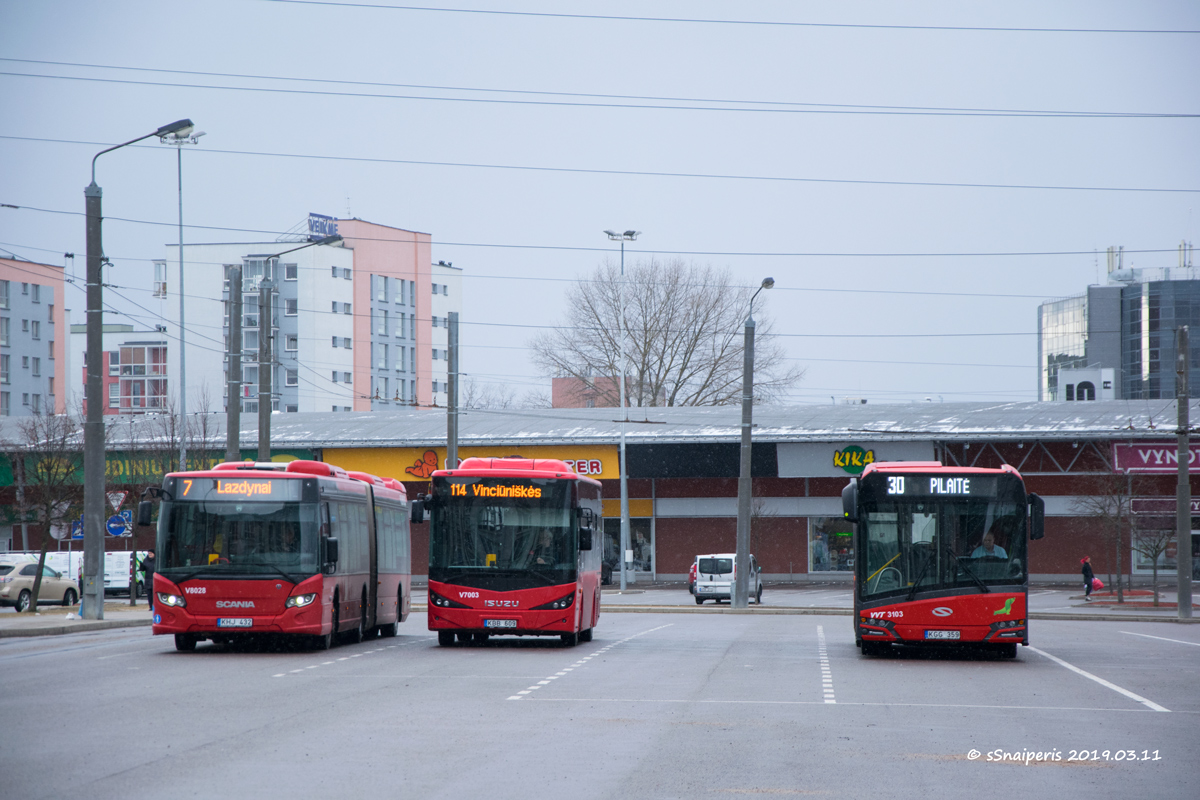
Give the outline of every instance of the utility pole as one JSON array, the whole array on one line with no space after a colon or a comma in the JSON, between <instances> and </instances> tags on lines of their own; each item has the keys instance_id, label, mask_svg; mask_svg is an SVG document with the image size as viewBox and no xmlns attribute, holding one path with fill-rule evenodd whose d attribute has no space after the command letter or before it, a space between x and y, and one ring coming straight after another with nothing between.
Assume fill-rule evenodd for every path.
<instances>
[{"instance_id":1,"label":"utility pole","mask_svg":"<svg viewBox=\"0 0 1200 800\"><path fill-rule=\"evenodd\" d=\"M1177 356L1176 361L1177 383L1178 440L1177 459L1178 464L1177 497L1177 542L1176 546L1178 619L1192 619L1192 556L1189 417L1189 326L1180 326L1177 331Z\"/></svg>"},{"instance_id":2,"label":"utility pole","mask_svg":"<svg viewBox=\"0 0 1200 800\"><path fill-rule=\"evenodd\" d=\"M272 377L273 357L271 345L272 317L272 293L273 285L269 277L272 259L265 259L263 269L263 277L260 283L259 312L258 427L258 461L267 462L271 461L270 448L270 436Z\"/></svg>"},{"instance_id":3,"label":"utility pole","mask_svg":"<svg viewBox=\"0 0 1200 800\"><path fill-rule=\"evenodd\" d=\"M240 413L242 377L242 305L242 266L229 266L229 337L228 354L227 429L226 462L236 462L241 460L240 435Z\"/></svg>"},{"instance_id":4,"label":"utility pole","mask_svg":"<svg viewBox=\"0 0 1200 800\"><path fill-rule=\"evenodd\" d=\"M754 341L756 324L753 318L753 302L759 292L774 287L774 279L769 277L764 279L750 299L748 316L745 321L744 338L744 362L740 457L738 492L734 586L730 606L736 608L746 608L748 604L752 491L752 425L754 353Z\"/></svg>"},{"instance_id":5,"label":"utility pole","mask_svg":"<svg viewBox=\"0 0 1200 800\"><path fill-rule=\"evenodd\" d=\"M448 364L447 387L447 447L446 468L452 470L458 467L458 390L459 366L458 312L448 312Z\"/></svg>"}]
</instances>

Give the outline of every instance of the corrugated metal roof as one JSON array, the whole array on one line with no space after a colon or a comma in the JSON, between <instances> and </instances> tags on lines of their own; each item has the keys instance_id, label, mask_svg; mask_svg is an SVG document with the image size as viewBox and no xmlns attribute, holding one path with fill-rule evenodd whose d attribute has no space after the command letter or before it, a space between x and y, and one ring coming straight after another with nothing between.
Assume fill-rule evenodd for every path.
<instances>
[{"instance_id":1,"label":"corrugated metal roof","mask_svg":"<svg viewBox=\"0 0 1200 800\"><path fill-rule=\"evenodd\" d=\"M943 403L836 405L763 406L754 408L754 440L776 442L839 442L847 439L968 441L1028 439L1160 439L1175 436L1176 413L1174 400L1117 400L1070 403ZM403 409L398 411L276 414L272 416L272 446L282 448L424 447L446 444L446 409ZM620 415L616 408L588 409L553 409L465 410L460 413L460 445L613 444L620 440ZM628 443L729 442L740 441L740 407L631 408L625 434ZM160 424L150 418L108 417L110 449L125 449L133 440L142 447L159 438ZM241 446L253 448L257 442L257 414L242 414ZM224 447L224 414L212 414L207 421L213 446ZM20 418L0 419L0 441L16 440ZM1194 401L1188 413L1196 420L1200 404Z\"/></svg>"}]
</instances>

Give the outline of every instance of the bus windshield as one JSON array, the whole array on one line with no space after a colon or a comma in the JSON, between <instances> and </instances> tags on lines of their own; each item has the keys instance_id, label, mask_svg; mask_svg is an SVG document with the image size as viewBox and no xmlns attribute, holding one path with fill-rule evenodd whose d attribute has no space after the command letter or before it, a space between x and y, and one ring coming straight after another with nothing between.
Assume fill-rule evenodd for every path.
<instances>
[{"instance_id":1,"label":"bus windshield","mask_svg":"<svg viewBox=\"0 0 1200 800\"><path fill-rule=\"evenodd\" d=\"M567 481L457 477L435 479L436 501L431 510L429 578L434 581L495 591L507 591L568 583L576 581L578 552L570 506L570 485Z\"/></svg>"},{"instance_id":2,"label":"bus windshield","mask_svg":"<svg viewBox=\"0 0 1200 800\"><path fill-rule=\"evenodd\" d=\"M864 598L894 597L911 600L920 592L969 589L987 593L993 586L1025 585L1026 579L1026 501L1019 480L1004 480L1002 475L989 490L972 496L892 495L867 489L863 493L858 526L859 553L864 560L859 589Z\"/></svg>"},{"instance_id":3,"label":"bus windshield","mask_svg":"<svg viewBox=\"0 0 1200 800\"><path fill-rule=\"evenodd\" d=\"M165 577L178 581L201 575L207 578L226 577L283 577L295 583L318 572L319 531L315 504L298 502L235 502L206 500L197 502L164 502L160 514L158 569Z\"/></svg>"}]
</instances>

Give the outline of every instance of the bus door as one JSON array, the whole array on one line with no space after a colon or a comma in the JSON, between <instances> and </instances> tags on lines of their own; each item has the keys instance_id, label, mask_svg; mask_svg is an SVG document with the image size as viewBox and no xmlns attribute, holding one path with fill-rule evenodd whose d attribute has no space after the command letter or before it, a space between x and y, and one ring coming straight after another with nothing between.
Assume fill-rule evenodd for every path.
<instances>
[{"instance_id":1,"label":"bus door","mask_svg":"<svg viewBox=\"0 0 1200 800\"><path fill-rule=\"evenodd\" d=\"M368 569L367 592L367 607L363 609L364 619L364 627L368 632L377 624L378 594L379 579L378 566L378 552L376 506L372 487L368 484L366 489L368 537L367 535L369 565Z\"/></svg>"}]
</instances>

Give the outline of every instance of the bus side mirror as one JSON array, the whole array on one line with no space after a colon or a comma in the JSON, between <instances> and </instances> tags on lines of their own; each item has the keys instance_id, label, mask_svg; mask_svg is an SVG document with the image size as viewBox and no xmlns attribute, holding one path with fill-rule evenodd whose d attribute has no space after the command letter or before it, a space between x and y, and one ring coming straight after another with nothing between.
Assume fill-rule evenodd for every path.
<instances>
[{"instance_id":1,"label":"bus side mirror","mask_svg":"<svg viewBox=\"0 0 1200 800\"><path fill-rule=\"evenodd\" d=\"M146 526L152 525L153 505L150 501L140 501L138 506L137 525Z\"/></svg>"},{"instance_id":2,"label":"bus side mirror","mask_svg":"<svg viewBox=\"0 0 1200 800\"><path fill-rule=\"evenodd\" d=\"M411 523L424 523L425 507L425 503L421 500L414 500L411 504Z\"/></svg>"},{"instance_id":3,"label":"bus side mirror","mask_svg":"<svg viewBox=\"0 0 1200 800\"><path fill-rule=\"evenodd\" d=\"M852 480L842 491L843 518L847 521L853 523L857 523L857 481Z\"/></svg>"},{"instance_id":4,"label":"bus side mirror","mask_svg":"<svg viewBox=\"0 0 1200 800\"><path fill-rule=\"evenodd\" d=\"M590 551L593 547L593 541L592 530L589 528L584 528L580 530L579 539L579 549L582 551Z\"/></svg>"},{"instance_id":5,"label":"bus side mirror","mask_svg":"<svg viewBox=\"0 0 1200 800\"><path fill-rule=\"evenodd\" d=\"M1044 538L1045 503L1044 499L1031 492L1028 496L1030 515L1030 529L1029 538L1032 540L1038 540Z\"/></svg>"},{"instance_id":6,"label":"bus side mirror","mask_svg":"<svg viewBox=\"0 0 1200 800\"><path fill-rule=\"evenodd\" d=\"M325 552L323 561L328 564L336 564L339 558L339 552L338 539L335 537L330 537L323 540Z\"/></svg>"}]
</instances>

